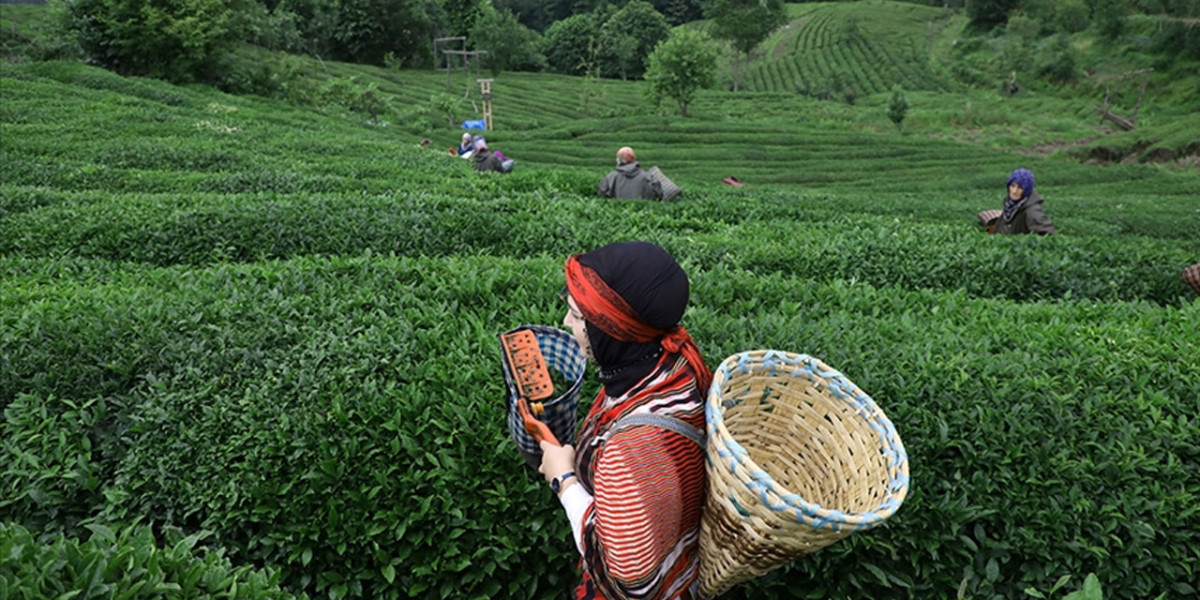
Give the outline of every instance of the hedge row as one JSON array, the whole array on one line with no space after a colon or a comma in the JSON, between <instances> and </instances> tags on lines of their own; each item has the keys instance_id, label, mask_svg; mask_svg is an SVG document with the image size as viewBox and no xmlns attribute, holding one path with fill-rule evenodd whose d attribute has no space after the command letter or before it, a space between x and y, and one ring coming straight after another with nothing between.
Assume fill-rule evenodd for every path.
<instances>
[{"instance_id":1,"label":"hedge row","mask_svg":"<svg viewBox=\"0 0 1200 600\"><path fill-rule=\"evenodd\" d=\"M190 531L208 530L236 563L277 565L287 589L340 597L403 598L560 597L576 576L566 521L550 495L523 466L505 432L496 334L516 324L560 322L561 258L389 258L369 255L188 269L63 260L8 270L0 322L0 389L7 391L0 480L5 512L28 527L77 532L84 519L118 523L140 518ZM1027 305L968 297L960 292L912 291L692 265L693 305L685 320L711 363L743 349L778 348L809 353L840 369L876 398L896 423L910 453L914 488L900 513L882 530L854 538L732 594L732 598L952 597L961 586L973 597L1018 597L1026 587L1045 588L1064 574L1095 572L1114 598L1187 597L1195 593L1187 579L1200 565L1200 474L1196 472L1200 365L1200 302L1178 308L1082 301Z\"/></svg>"},{"instance_id":2,"label":"hedge row","mask_svg":"<svg viewBox=\"0 0 1200 600\"><path fill-rule=\"evenodd\" d=\"M459 198L424 191L359 196L250 194L232 195L120 195L105 199L86 195L0 220L0 253L28 257L72 256L163 265L203 265L224 261L242 262L307 255L355 255L367 250L383 254L438 256L481 254L518 257L544 253L563 256L616 239L642 237L680 247L680 257L703 267L716 265L747 269L761 275L780 274L818 280L853 279L879 286L967 290L972 296L1027 300L1069 298L1178 303L1194 295L1178 274L1197 259L1192 250L1171 241L1060 236L1051 238L987 236L967 219L956 227L924 223L901 223L898 218L846 213L826 198L710 198L707 202L670 205L603 201L554 192L553 182L533 179L507 181L493 176L478 182L466 180ZM493 186L521 187L521 181L544 190L499 195ZM30 204L46 202L36 189L26 188Z\"/></svg>"},{"instance_id":3,"label":"hedge row","mask_svg":"<svg viewBox=\"0 0 1200 600\"><path fill-rule=\"evenodd\" d=\"M0 522L0 597L15 600L39 600L48 598L85 600L119 598L123 600L154 599L178 600L221 597L233 600L290 600L296 596L279 589L277 573L270 569L256 570L246 566L235 567L220 551L203 551L196 546L205 536L199 533L184 537L177 529L167 529L165 544L160 544L148 526L128 527L116 531L104 525L90 525L91 536L85 541L59 536L43 542L20 524Z\"/></svg>"}]
</instances>

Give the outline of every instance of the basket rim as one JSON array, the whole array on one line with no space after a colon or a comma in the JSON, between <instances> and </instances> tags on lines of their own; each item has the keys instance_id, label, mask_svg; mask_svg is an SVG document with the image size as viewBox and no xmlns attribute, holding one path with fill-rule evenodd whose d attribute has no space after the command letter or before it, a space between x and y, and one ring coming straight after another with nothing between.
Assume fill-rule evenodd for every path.
<instances>
[{"instance_id":1,"label":"basket rim","mask_svg":"<svg viewBox=\"0 0 1200 600\"><path fill-rule=\"evenodd\" d=\"M568 389L555 397L541 402L545 408L550 409L564 403L577 402L578 396L582 389L583 382L586 377L586 358L579 348L580 361L583 365L579 375ZM497 339L504 335L523 330L531 330L537 335L547 335L561 338L578 349L578 343L573 334L562 329L551 326L534 324L524 324L499 334ZM514 409L519 395L516 391L515 383L511 378L510 371L504 351L501 346L500 355L507 393L507 403L509 407Z\"/></svg>"},{"instance_id":2,"label":"basket rim","mask_svg":"<svg viewBox=\"0 0 1200 600\"><path fill-rule=\"evenodd\" d=\"M871 397L855 385L839 371L810 355L777 350L753 350L732 355L722 361L715 372L706 403L706 423L708 431L710 460L732 471L739 463L751 474L752 482L739 481L758 495L762 503L777 512L794 511L798 522L807 524L816 529L851 527L855 530L870 529L882 523L898 510L908 492L909 478L907 454L893 424ZM833 397L851 404L878 436L883 454L888 457L889 480L886 497L872 510L852 512L828 508L807 500L785 488L756 463L724 426L725 407L721 387L732 374L752 373L764 371L771 376L785 366L793 374L802 371L810 377L816 376L829 381ZM778 503L770 501L770 495L779 499Z\"/></svg>"}]
</instances>

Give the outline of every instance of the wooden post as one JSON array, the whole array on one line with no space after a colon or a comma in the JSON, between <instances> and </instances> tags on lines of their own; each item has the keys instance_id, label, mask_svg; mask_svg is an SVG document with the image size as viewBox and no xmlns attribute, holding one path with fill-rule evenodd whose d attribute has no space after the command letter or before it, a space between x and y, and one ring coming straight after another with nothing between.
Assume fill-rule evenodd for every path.
<instances>
[{"instance_id":1,"label":"wooden post","mask_svg":"<svg viewBox=\"0 0 1200 600\"><path fill-rule=\"evenodd\" d=\"M451 75L454 68L452 62L452 55L461 55L465 50L467 43L467 38L462 36L455 36L453 37L441 37L433 39L434 59L434 71L438 70L437 66L438 62L437 57L437 53L441 51L446 61L445 67L447 74L446 88L450 89L452 84ZM461 48L457 50L448 49L444 46L457 42Z\"/></svg>"},{"instance_id":2,"label":"wooden post","mask_svg":"<svg viewBox=\"0 0 1200 600\"><path fill-rule=\"evenodd\" d=\"M483 103L483 111L486 130L493 130L493 118L491 96L491 83L493 79L488 79L477 79L481 86L481 91Z\"/></svg>"}]
</instances>

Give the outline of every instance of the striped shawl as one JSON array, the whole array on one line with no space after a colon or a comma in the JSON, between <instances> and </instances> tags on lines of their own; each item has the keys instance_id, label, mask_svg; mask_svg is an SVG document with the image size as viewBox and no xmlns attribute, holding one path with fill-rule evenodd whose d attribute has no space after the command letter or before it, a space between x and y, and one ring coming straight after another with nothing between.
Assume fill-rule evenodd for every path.
<instances>
[{"instance_id":1,"label":"striped shawl","mask_svg":"<svg viewBox=\"0 0 1200 600\"><path fill-rule=\"evenodd\" d=\"M620 600L624 599L683 600L691 598L689 590L698 574L700 524L705 492L704 449L683 435L656 426L640 424L616 429L620 418L640 412L671 416L704 430L704 404L692 367L678 354L664 356L654 370L618 398L600 394L582 425L577 444L577 474L594 499L583 520L583 579L574 596L580 600Z\"/></svg>"}]
</instances>

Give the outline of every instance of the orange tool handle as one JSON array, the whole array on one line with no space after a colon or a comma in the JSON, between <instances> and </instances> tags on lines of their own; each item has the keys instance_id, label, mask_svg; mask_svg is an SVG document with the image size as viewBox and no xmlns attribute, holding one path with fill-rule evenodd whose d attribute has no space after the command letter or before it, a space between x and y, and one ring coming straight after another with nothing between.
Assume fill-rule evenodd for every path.
<instances>
[{"instance_id":1,"label":"orange tool handle","mask_svg":"<svg viewBox=\"0 0 1200 600\"><path fill-rule=\"evenodd\" d=\"M523 420L525 431L532 436L539 442L546 441L556 446L562 445L557 439L547 425L534 417L530 411L527 400L523 397L518 399L517 406L519 413Z\"/></svg>"}]
</instances>

